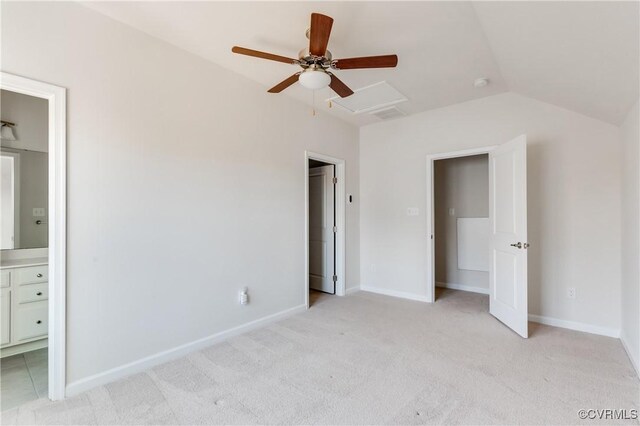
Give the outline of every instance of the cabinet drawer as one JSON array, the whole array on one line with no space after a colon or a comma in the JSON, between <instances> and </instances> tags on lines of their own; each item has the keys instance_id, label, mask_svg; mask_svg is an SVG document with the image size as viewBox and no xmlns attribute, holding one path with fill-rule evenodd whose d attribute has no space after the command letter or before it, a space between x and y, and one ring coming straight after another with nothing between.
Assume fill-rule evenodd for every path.
<instances>
[{"instance_id":1,"label":"cabinet drawer","mask_svg":"<svg viewBox=\"0 0 640 426\"><path fill-rule=\"evenodd\" d=\"M0 345L4 345L10 343L11 315L11 292L8 288L7 290L2 290L0 294Z\"/></svg>"},{"instance_id":2,"label":"cabinet drawer","mask_svg":"<svg viewBox=\"0 0 640 426\"><path fill-rule=\"evenodd\" d=\"M25 340L42 336L46 336L48 331L48 301L43 301L41 302L37 302L19 305L14 316L15 321L14 328L16 340Z\"/></svg>"},{"instance_id":3,"label":"cabinet drawer","mask_svg":"<svg viewBox=\"0 0 640 426\"><path fill-rule=\"evenodd\" d=\"M11 282L12 272L11 270L0 270L0 287L5 288L5 287L9 287L11 286Z\"/></svg>"},{"instance_id":4,"label":"cabinet drawer","mask_svg":"<svg viewBox=\"0 0 640 426\"><path fill-rule=\"evenodd\" d=\"M48 280L48 268L47 264L42 266L35 266L31 267L19 268L15 269L13 273L16 275L13 278L17 280L17 284L19 285L36 283L47 282Z\"/></svg>"},{"instance_id":5,"label":"cabinet drawer","mask_svg":"<svg viewBox=\"0 0 640 426\"><path fill-rule=\"evenodd\" d=\"M48 283L41 283L39 284L32 284L20 286L17 290L18 296L18 303L21 304L32 302L40 301L48 299Z\"/></svg>"}]
</instances>

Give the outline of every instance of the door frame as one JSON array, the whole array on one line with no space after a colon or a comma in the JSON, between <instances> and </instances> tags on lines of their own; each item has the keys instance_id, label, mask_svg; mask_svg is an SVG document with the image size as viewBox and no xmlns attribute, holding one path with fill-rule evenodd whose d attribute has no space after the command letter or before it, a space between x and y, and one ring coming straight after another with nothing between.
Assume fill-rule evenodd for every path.
<instances>
[{"instance_id":1,"label":"door frame","mask_svg":"<svg viewBox=\"0 0 640 426\"><path fill-rule=\"evenodd\" d=\"M336 286L336 296L344 296L346 293L346 253L345 249L346 233L346 193L345 170L346 165L344 160L334 157L310 151L305 151L304 162L304 247L305 265L304 272L305 274L303 282L305 286L304 291L306 308L309 309L309 187L309 160L311 159L324 162L335 166L335 175L337 179L335 196L336 234L335 267L337 277Z\"/></svg>"},{"instance_id":2,"label":"door frame","mask_svg":"<svg viewBox=\"0 0 640 426\"><path fill-rule=\"evenodd\" d=\"M499 146L497 145L488 146L463 150L445 152L427 155L426 160L426 211L427 238L429 241L427 248L427 287L426 296L427 302L431 303L435 302L435 212L435 202L434 197L435 193L434 182L434 161L439 160L465 157L477 155L488 154Z\"/></svg>"},{"instance_id":3,"label":"door frame","mask_svg":"<svg viewBox=\"0 0 640 426\"><path fill-rule=\"evenodd\" d=\"M49 216L48 250L49 288L48 311L49 324L48 329L48 395L51 400L59 400L65 398L66 378L66 201L66 89L61 87L0 71L0 89L48 100L48 204Z\"/></svg>"}]
</instances>

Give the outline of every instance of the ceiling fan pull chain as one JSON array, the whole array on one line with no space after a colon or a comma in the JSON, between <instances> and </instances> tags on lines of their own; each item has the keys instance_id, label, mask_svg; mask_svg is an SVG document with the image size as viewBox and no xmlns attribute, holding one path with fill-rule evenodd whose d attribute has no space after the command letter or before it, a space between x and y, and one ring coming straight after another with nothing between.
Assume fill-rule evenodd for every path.
<instances>
[{"instance_id":1,"label":"ceiling fan pull chain","mask_svg":"<svg viewBox=\"0 0 640 426\"><path fill-rule=\"evenodd\" d=\"M314 116L316 115L315 104L315 90L313 90L312 93L312 115Z\"/></svg>"}]
</instances>

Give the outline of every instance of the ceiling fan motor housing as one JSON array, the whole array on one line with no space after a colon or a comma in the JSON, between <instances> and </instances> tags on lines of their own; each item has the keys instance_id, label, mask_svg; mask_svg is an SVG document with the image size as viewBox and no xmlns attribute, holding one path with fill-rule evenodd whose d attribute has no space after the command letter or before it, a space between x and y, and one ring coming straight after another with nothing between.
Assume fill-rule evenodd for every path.
<instances>
[{"instance_id":1,"label":"ceiling fan motor housing","mask_svg":"<svg viewBox=\"0 0 640 426\"><path fill-rule=\"evenodd\" d=\"M308 46L299 51L298 57L300 62L302 66L316 64L321 65L326 68L330 66L332 61L332 54L328 49L323 56L318 56L312 55L309 51Z\"/></svg>"}]
</instances>

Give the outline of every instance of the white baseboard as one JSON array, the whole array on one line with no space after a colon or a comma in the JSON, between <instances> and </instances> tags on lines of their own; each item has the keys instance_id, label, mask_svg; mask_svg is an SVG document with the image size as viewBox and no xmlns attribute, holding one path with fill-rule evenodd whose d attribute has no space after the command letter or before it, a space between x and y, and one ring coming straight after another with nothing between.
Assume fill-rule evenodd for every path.
<instances>
[{"instance_id":1,"label":"white baseboard","mask_svg":"<svg viewBox=\"0 0 640 426\"><path fill-rule=\"evenodd\" d=\"M640 378L640 360L637 359L636 356L640 355L640 354L637 355L632 352L628 341L625 333L621 331L620 339L625 350L639 378Z\"/></svg>"},{"instance_id":2,"label":"white baseboard","mask_svg":"<svg viewBox=\"0 0 640 426\"><path fill-rule=\"evenodd\" d=\"M565 320L533 314L528 314L529 321L552 326L590 333L615 338L620 338L620 330L572 321ZM429 302L426 296L392 290L366 286L361 286L360 290L389 296L425 302ZM462 286L466 288L449 287L450 283L447 283L447 288L452 288L469 291L480 290L485 290L474 287ZM440 286L446 283L436 283Z\"/></svg>"},{"instance_id":3,"label":"white baseboard","mask_svg":"<svg viewBox=\"0 0 640 426\"><path fill-rule=\"evenodd\" d=\"M620 330L611 328L598 326L579 322L565 320L544 316L532 314L528 314L529 321L547 325L579 331L600 335L616 338L620 338Z\"/></svg>"},{"instance_id":4,"label":"white baseboard","mask_svg":"<svg viewBox=\"0 0 640 426\"><path fill-rule=\"evenodd\" d=\"M357 292L361 290L360 287L350 287L352 288L347 288L345 294L348 295Z\"/></svg>"},{"instance_id":5,"label":"white baseboard","mask_svg":"<svg viewBox=\"0 0 640 426\"><path fill-rule=\"evenodd\" d=\"M426 296L417 294L392 290L366 286L361 286L359 290L369 292L400 298L424 302L429 302Z\"/></svg>"},{"instance_id":6,"label":"white baseboard","mask_svg":"<svg viewBox=\"0 0 640 426\"><path fill-rule=\"evenodd\" d=\"M459 284L452 283L436 282L436 287L438 287L458 290L477 293L489 295L489 289L487 288L478 287Z\"/></svg>"},{"instance_id":7,"label":"white baseboard","mask_svg":"<svg viewBox=\"0 0 640 426\"><path fill-rule=\"evenodd\" d=\"M67 385L65 397L73 396L85 391L146 370L158 365L186 355L233 337L255 329L260 328L306 310L306 305L301 305L250 322L192 342L152 355L130 363L78 380Z\"/></svg>"}]
</instances>

